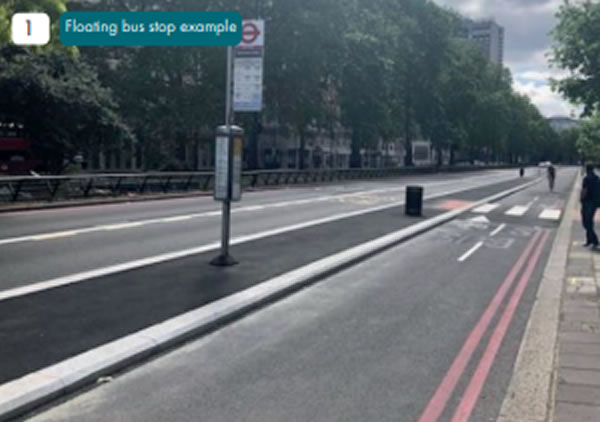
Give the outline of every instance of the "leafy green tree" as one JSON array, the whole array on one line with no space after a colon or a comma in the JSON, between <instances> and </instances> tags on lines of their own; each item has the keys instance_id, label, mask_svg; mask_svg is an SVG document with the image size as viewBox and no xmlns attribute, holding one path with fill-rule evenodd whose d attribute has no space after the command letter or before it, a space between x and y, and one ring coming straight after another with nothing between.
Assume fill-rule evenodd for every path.
<instances>
[{"instance_id":1,"label":"leafy green tree","mask_svg":"<svg viewBox=\"0 0 600 422\"><path fill-rule=\"evenodd\" d=\"M565 130L559 134L558 139L558 156L556 161L566 163L577 163L581 161L581 158L577 149L577 141L580 135L580 127L575 127Z\"/></svg>"},{"instance_id":2,"label":"leafy green tree","mask_svg":"<svg viewBox=\"0 0 600 422\"><path fill-rule=\"evenodd\" d=\"M489 63L471 43L456 39L461 26L461 17L452 11L421 0L309 0L302 2L278 0L100 0L96 2L70 2L71 10L237 10L244 18L263 17L266 23L264 110L261 114L237 113L236 122L246 128L250 167L257 165L257 141L260 120L277 124L299 141L299 166L304 169L307 141L314 129L333 128L340 122L352 132L352 166L361 166L361 150L374 150L384 141L403 139L406 151L404 164L412 165L411 142L417 137L430 139L437 150L449 149L452 163L456 154L475 159L512 161L562 147L533 105L512 91L510 73ZM225 48L219 47L80 47L80 60L90 64L89 71L98 73L97 82L111 88L114 103L109 106L115 118L133 129L148 169L184 169L187 165L189 148L212 141L212 129L223 121L225 74ZM0 37L6 37L6 17L16 6L16 0L9 0L0 7ZM30 9L64 5L64 0L24 0L18 3ZM74 68L87 65L74 61ZM113 147L121 148L118 140Z\"/></svg>"},{"instance_id":3,"label":"leafy green tree","mask_svg":"<svg viewBox=\"0 0 600 422\"><path fill-rule=\"evenodd\" d=\"M119 117L109 89L102 87L93 69L76 57L56 50L51 50L35 54L25 48L9 45L0 49L0 103L0 120L17 122L23 124L32 140L36 155L45 161L45 167L53 173L62 173L64 161L72 160L75 154L90 147L95 143L105 143L114 142L120 139L130 139L131 135Z\"/></svg>"},{"instance_id":4,"label":"leafy green tree","mask_svg":"<svg viewBox=\"0 0 600 422\"><path fill-rule=\"evenodd\" d=\"M598 59L600 52L600 3L592 1L576 2L565 1L556 15L559 21L553 32L556 43L553 49L552 63L562 69L569 71L570 75L563 79L554 81L554 87L568 99L573 102L584 106L584 115L591 115L600 108L600 63Z\"/></svg>"},{"instance_id":5,"label":"leafy green tree","mask_svg":"<svg viewBox=\"0 0 600 422\"><path fill-rule=\"evenodd\" d=\"M584 121L579 130L579 135L576 142L576 146L581 158L583 162L590 161L596 163L600 163L600 114L596 113L591 118Z\"/></svg>"}]
</instances>

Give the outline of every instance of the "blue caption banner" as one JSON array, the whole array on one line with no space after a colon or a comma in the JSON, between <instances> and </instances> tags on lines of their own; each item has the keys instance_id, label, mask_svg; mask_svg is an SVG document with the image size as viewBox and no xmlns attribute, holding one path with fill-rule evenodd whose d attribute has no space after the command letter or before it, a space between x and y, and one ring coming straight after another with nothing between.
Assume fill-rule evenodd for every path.
<instances>
[{"instance_id":1,"label":"blue caption banner","mask_svg":"<svg viewBox=\"0 0 600 422\"><path fill-rule=\"evenodd\" d=\"M238 12L187 12L66 12L60 15L60 41L66 46L236 46L241 42L242 28L242 18Z\"/></svg>"}]
</instances>

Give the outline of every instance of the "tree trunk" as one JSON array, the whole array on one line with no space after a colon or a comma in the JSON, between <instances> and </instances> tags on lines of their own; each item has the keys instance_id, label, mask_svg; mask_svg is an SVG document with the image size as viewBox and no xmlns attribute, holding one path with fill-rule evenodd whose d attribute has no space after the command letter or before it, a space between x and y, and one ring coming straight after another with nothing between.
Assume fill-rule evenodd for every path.
<instances>
[{"instance_id":1,"label":"tree trunk","mask_svg":"<svg viewBox=\"0 0 600 422\"><path fill-rule=\"evenodd\" d=\"M259 150L258 146L260 130L260 124L258 114L254 113L252 121L252 127L250 135L249 145L248 152L249 152L248 163L249 169L254 170L258 168L258 154Z\"/></svg>"},{"instance_id":2,"label":"tree trunk","mask_svg":"<svg viewBox=\"0 0 600 422\"><path fill-rule=\"evenodd\" d=\"M304 170L305 166L305 141L306 143L305 134L305 130L302 126L299 130L300 139L299 158L299 168L300 170Z\"/></svg>"},{"instance_id":3,"label":"tree trunk","mask_svg":"<svg viewBox=\"0 0 600 422\"><path fill-rule=\"evenodd\" d=\"M405 81L405 91L407 96L406 100L405 109L404 129L405 147L405 152L404 163L406 167L411 167L414 165L413 160L411 132L411 113L412 101L411 94L410 77L406 74Z\"/></svg>"},{"instance_id":4,"label":"tree trunk","mask_svg":"<svg viewBox=\"0 0 600 422\"><path fill-rule=\"evenodd\" d=\"M355 128L352 133L350 162L349 164L350 168L361 168L362 166L361 158L360 153L360 136L358 131Z\"/></svg>"}]
</instances>

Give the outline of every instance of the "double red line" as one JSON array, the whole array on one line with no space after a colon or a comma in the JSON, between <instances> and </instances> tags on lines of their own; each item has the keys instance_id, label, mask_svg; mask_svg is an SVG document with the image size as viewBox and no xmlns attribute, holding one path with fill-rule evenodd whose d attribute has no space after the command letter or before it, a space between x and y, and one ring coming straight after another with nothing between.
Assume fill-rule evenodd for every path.
<instances>
[{"instance_id":1,"label":"double red line","mask_svg":"<svg viewBox=\"0 0 600 422\"><path fill-rule=\"evenodd\" d=\"M437 422L470 360L491 322L522 269L526 265L517 285L512 294L507 305L494 330L482 357L454 414L451 422L467 422L478 399L486 379L527 285L536 267L550 233L547 229L535 233L501 285L490 303L469 335L445 376L420 417L418 422Z\"/></svg>"}]
</instances>

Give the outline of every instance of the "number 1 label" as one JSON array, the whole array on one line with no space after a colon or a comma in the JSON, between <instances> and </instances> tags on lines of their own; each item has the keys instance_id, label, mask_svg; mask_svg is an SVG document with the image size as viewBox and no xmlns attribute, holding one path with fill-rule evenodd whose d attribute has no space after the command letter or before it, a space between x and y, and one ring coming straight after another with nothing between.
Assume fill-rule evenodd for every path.
<instances>
[{"instance_id":1,"label":"number 1 label","mask_svg":"<svg viewBox=\"0 0 600 422\"><path fill-rule=\"evenodd\" d=\"M11 22L12 42L18 45L46 45L50 40L50 19L48 15L44 13L17 13L12 16Z\"/></svg>"}]
</instances>

